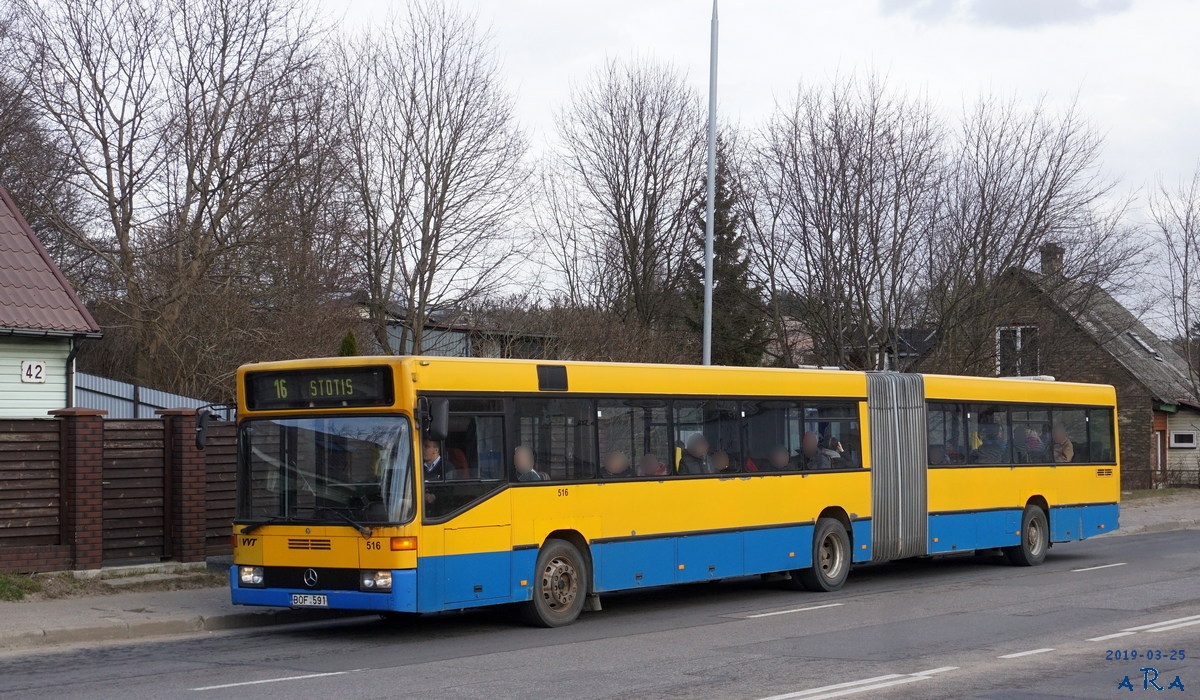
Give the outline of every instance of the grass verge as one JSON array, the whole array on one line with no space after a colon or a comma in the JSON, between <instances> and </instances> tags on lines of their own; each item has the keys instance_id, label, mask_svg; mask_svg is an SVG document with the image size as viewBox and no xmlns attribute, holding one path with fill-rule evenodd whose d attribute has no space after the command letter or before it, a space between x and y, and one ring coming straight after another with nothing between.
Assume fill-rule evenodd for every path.
<instances>
[{"instance_id":1,"label":"grass verge","mask_svg":"<svg viewBox=\"0 0 1200 700\"><path fill-rule=\"evenodd\" d=\"M19 601L24 599L26 595L40 591L42 587L33 577L0 573L0 601Z\"/></svg>"},{"instance_id":2,"label":"grass verge","mask_svg":"<svg viewBox=\"0 0 1200 700\"><path fill-rule=\"evenodd\" d=\"M77 578L69 572L30 575L0 574L0 601L46 600L92 596L100 596L126 592L145 592L187 590L228 586L228 575L224 572L201 571L179 572L164 579L142 580L136 575L125 578L120 576L87 578Z\"/></svg>"}]
</instances>

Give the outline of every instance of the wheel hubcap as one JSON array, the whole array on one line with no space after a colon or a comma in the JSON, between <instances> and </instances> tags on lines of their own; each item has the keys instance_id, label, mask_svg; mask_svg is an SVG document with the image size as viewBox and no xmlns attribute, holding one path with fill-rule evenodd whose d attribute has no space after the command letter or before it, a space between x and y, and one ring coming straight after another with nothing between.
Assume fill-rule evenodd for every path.
<instances>
[{"instance_id":1,"label":"wheel hubcap","mask_svg":"<svg viewBox=\"0 0 1200 700\"><path fill-rule=\"evenodd\" d=\"M569 608L577 598L578 592L578 576L575 568L571 561L557 557L548 562L542 573L541 582L541 590L542 596L550 608L556 611Z\"/></svg>"},{"instance_id":2,"label":"wheel hubcap","mask_svg":"<svg viewBox=\"0 0 1200 700\"><path fill-rule=\"evenodd\" d=\"M1036 556L1040 554L1042 549L1042 530L1039 522L1035 520L1031 520L1028 527L1028 547L1031 555Z\"/></svg>"},{"instance_id":3,"label":"wheel hubcap","mask_svg":"<svg viewBox=\"0 0 1200 700\"><path fill-rule=\"evenodd\" d=\"M821 570L827 578L835 578L840 575L844 560L844 554L839 540L832 535L828 535L823 540L819 549L819 565Z\"/></svg>"}]
</instances>

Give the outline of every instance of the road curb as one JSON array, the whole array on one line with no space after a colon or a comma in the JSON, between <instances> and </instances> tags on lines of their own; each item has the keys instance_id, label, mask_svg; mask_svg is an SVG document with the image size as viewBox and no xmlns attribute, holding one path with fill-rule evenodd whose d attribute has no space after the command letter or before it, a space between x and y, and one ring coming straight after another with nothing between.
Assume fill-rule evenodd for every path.
<instances>
[{"instance_id":1,"label":"road curb","mask_svg":"<svg viewBox=\"0 0 1200 700\"><path fill-rule=\"evenodd\" d=\"M1185 530L1195 529L1200 528L1200 521L1193 519L1182 519L1180 520L1155 523L1132 528L1121 528L1111 533L1107 533L1108 536L1124 536Z\"/></svg>"},{"instance_id":2,"label":"road curb","mask_svg":"<svg viewBox=\"0 0 1200 700\"><path fill-rule=\"evenodd\" d=\"M279 609L162 620L155 620L132 623L114 620L112 624L66 629L45 629L9 634L0 633L0 651L14 651L42 646L105 641L126 641L207 631L220 631L307 623L362 616L361 611L315 611Z\"/></svg>"}]
</instances>

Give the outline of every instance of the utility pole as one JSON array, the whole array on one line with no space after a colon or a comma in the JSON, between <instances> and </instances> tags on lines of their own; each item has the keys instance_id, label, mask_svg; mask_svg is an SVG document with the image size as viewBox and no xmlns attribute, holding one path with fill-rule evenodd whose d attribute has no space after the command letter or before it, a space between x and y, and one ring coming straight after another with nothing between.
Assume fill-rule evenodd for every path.
<instances>
[{"instance_id":1,"label":"utility pole","mask_svg":"<svg viewBox=\"0 0 1200 700\"><path fill-rule=\"evenodd\" d=\"M714 235L716 160L716 112L718 21L717 0L713 0L711 26L708 122L707 145L707 192L705 238L704 299L703 320L703 365L710 365L712 357L712 327Z\"/></svg>"}]
</instances>

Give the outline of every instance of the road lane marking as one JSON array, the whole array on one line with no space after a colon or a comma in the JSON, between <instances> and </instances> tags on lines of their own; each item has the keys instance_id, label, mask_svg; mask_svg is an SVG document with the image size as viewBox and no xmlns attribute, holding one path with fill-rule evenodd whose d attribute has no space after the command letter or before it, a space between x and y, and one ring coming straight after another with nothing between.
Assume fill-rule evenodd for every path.
<instances>
[{"instance_id":1,"label":"road lane marking","mask_svg":"<svg viewBox=\"0 0 1200 700\"><path fill-rule=\"evenodd\" d=\"M338 676L360 671L363 669L354 669L356 670L322 673L308 674L293 676L234 683L199 687L190 689L193 691L205 691L272 683L325 677Z\"/></svg>"},{"instance_id":2,"label":"road lane marking","mask_svg":"<svg viewBox=\"0 0 1200 700\"><path fill-rule=\"evenodd\" d=\"M1070 570L1073 572L1085 572L1098 570L1122 566L1126 565L1128 563L1122 562L1116 563L1097 566L1077 569Z\"/></svg>"},{"instance_id":3,"label":"road lane marking","mask_svg":"<svg viewBox=\"0 0 1200 700\"><path fill-rule=\"evenodd\" d=\"M1084 641L1093 642L1098 642L1132 635L1138 632L1156 632L1169 631L1200 624L1200 614L1192 616L1172 619L1125 629L1120 632L1087 639Z\"/></svg>"},{"instance_id":4,"label":"road lane marking","mask_svg":"<svg viewBox=\"0 0 1200 700\"><path fill-rule=\"evenodd\" d=\"M793 613L817 610L843 606L843 603L833 603L821 605L766 613L754 614L745 616L745 619L754 619Z\"/></svg>"},{"instance_id":5,"label":"road lane marking","mask_svg":"<svg viewBox=\"0 0 1200 700\"><path fill-rule=\"evenodd\" d=\"M796 698L806 698L811 695L837 690L855 687L878 682L904 678L902 674L889 674L860 680L847 682L817 688L766 697L759 700L790 700Z\"/></svg>"},{"instance_id":6,"label":"road lane marking","mask_svg":"<svg viewBox=\"0 0 1200 700\"><path fill-rule=\"evenodd\" d=\"M1126 628L1121 631L1128 632L1135 632L1157 628L1178 623L1189 622L1195 620L1200 620L1200 615L1172 619L1130 628Z\"/></svg>"},{"instance_id":7,"label":"road lane marking","mask_svg":"<svg viewBox=\"0 0 1200 700\"><path fill-rule=\"evenodd\" d=\"M788 693L763 698L760 700L822 700L891 687L929 679L932 675L954 670L959 667L941 667L910 674L891 674Z\"/></svg>"},{"instance_id":8,"label":"road lane marking","mask_svg":"<svg viewBox=\"0 0 1200 700\"><path fill-rule=\"evenodd\" d=\"M941 667L924 671L916 672L910 675L917 676L929 676L958 669L960 667Z\"/></svg>"},{"instance_id":9,"label":"road lane marking","mask_svg":"<svg viewBox=\"0 0 1200 700\"><path fill-rule=\"evenodd\" d=\"M1147 632L1158 632L1169 631L1200 624L1200 619L1162 627L1156 627L1145 631Z\"/></svg>"},{"instance_id":10,"label":"road lane marking","mask_svg":"<svg viewBox=\"0 0 1200 700\"><path fill-rule=\"evenodd\" d=\"M1014 659L1054 651L1054 648L1042 648L1026 651L1013 653L999 656L998 658L1005 659Z\"/></svg>"}]
</instances>

